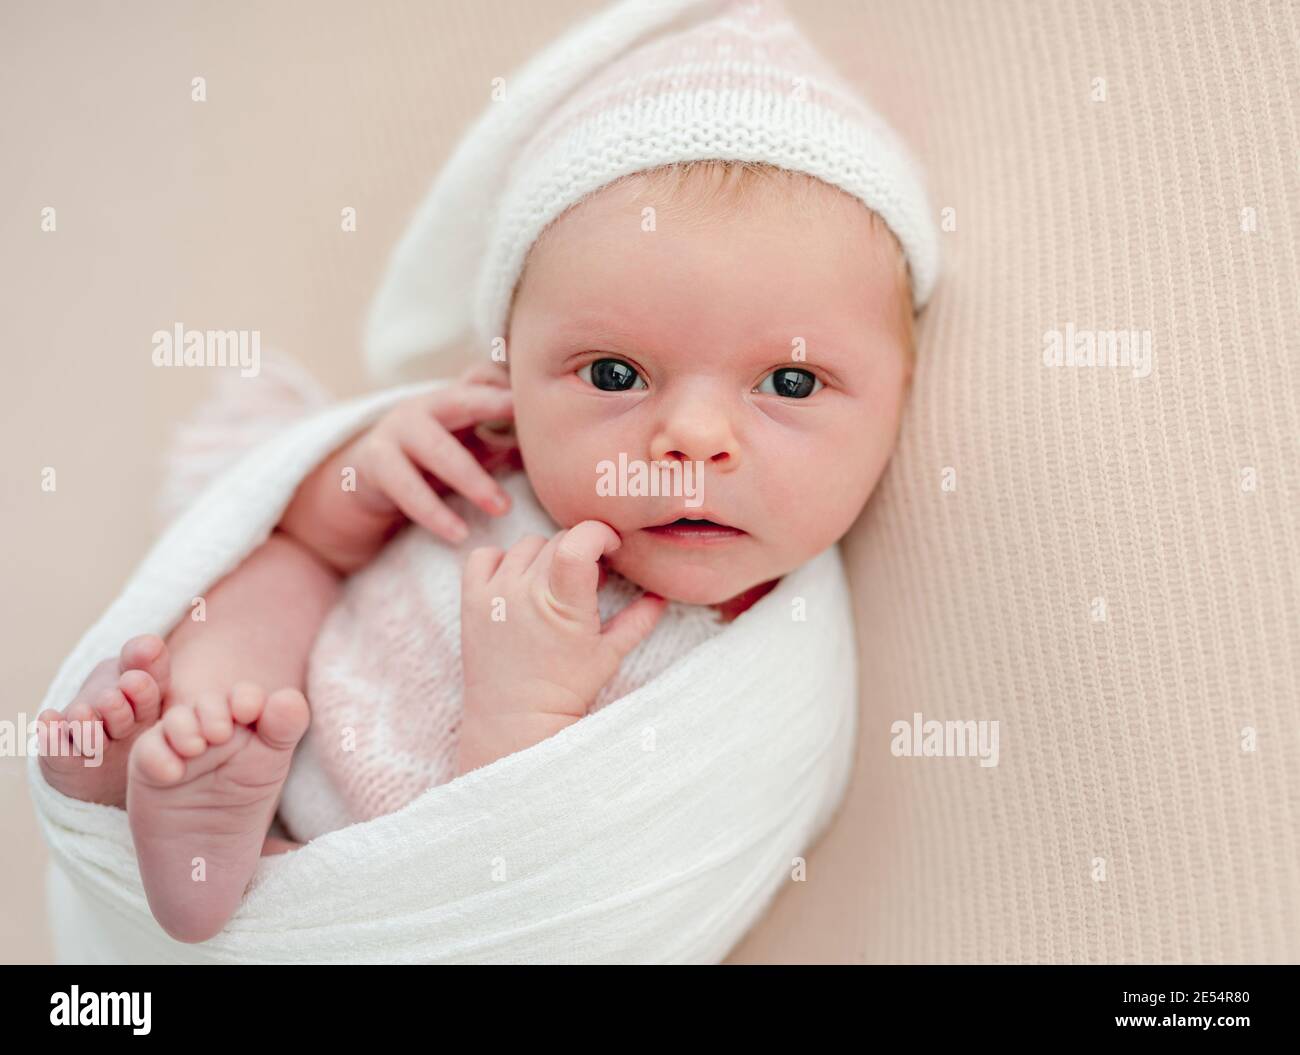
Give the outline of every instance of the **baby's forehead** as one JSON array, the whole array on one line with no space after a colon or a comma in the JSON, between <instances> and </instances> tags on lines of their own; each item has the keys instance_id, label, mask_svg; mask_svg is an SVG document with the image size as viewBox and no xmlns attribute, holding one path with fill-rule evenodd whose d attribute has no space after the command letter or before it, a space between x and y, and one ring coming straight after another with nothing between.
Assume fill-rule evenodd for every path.
<instances>
[{"instance_id":1,"label":"baby's forehead","mask_svg":"<svg viewBox=\"0 0 1300 1055\"><path fill-rule=\"evenodd\" d=\"M702 166L695 169L664 169L632 174L589 195L550 225L530 250L511 302L512 313L527 278L535 293L530 299L563 308L559 315L570 314L594 298L655 302L655 310L671 310L673 288L707 289L709 295L744 300L746 311L760 314L802 307L808 312L865 311L870 315L911 313L910 285L904 257L893 234L878 216L852 195L803 173Z\"/></svg>"},{"instance_id":2,"label":"baby's forehead","mask_svg":"<svg viewBox=\"0 0 1300 1055\"><path fill-rule=\"evenodd\" d=\"M812 176L784 170L747 179L723 178L705 169L702 176L654 170L625 177L588 195L547 226L531 247L520 275L541 258L564 272L572 270L576 260L627 261L644 248L648 264L663 266L665 261L654 257L655 242L668 243L669 254L707 244L721 262L734 245L736 260L729 263L743 278L745 255L760 251L788 255L793 266L799 253L839 259L840 265L857 269L864 262L880 261L894 271L906 268L900 246L884 222L858 199ZM712 279L727 278L720 267Z\"/></svg>"}]
</instances>

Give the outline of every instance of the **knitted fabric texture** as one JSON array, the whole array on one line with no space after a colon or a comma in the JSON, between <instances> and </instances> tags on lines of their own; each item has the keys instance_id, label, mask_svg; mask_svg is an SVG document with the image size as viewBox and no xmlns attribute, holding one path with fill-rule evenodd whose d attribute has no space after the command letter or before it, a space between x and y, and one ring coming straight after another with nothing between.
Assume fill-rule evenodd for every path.
<instances>
[{"instance_id":1,"label":"knitted fabric texture","mask_svg":"<svg viewBox=\"0 0 1300 1055\"><path fill-rule=\"evenodd\" d=\"M389 377L408 360L459 339L470 326L480 351L494 351L507 335L510 300L532 245L548 225L586 197L626 175L674 163L708 159L763 163L813 176L857 198L880 216L898 238L910 269L914 308L927 302L938 273L938 238L920 173L902 141L812 46L776 0L625 0L603 11L540 52L522 71L505 79L503 91L459 144L395 251L371 309L366 357L374 374Z\"/></svg>"}]
</instances>

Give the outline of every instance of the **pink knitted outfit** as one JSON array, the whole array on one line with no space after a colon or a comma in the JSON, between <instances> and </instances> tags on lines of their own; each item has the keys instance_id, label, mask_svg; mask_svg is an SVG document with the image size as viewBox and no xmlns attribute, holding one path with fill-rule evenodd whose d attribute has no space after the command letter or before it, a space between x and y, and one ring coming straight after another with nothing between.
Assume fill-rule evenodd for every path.
<instances>
[{"instance_id":1,"label":"pink knitted outfit","mask_svg":"<svg viewBox=\"0 0 1300 1055\"><path fill-rule=\"evenodd\" d=\"M559 528L540 506L524 472L498 478L513 500L505 517L491 517L456 494L445 501L470 526L469 538L455 547L413 524L402 530L366 568L346 580L340 599L323 624L308 662L306 693L312 710L312 724L296 751L280 804L280 816L292 837L305 842L333 830L398 810L425 790L453 778L463 704L460 647L460 584L465 555L479 545L509 546L526 534L552 535ZM238 452L264 439L296 417L324 405L328 397L294 364L266 355L255 395L237 378L226 379L195 419L183 425L172 445L164 504L170 511L180 507ZM720 614L710 607L670 603L654 631L631 652L592 706L595 712L633 691L723 628ZM603 621L641 594L639 588L611 571L597 598Z\"/></svg>"}]
</instances>

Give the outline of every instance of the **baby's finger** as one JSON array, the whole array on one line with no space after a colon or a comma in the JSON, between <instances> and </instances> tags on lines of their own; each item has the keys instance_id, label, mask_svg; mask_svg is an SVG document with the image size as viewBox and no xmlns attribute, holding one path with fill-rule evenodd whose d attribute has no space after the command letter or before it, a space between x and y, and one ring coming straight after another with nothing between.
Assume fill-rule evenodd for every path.
<instances>
[{"instance_id":1,"label":"baby's finger","mask_svg":"<svg viewBox=\"0 0 1300 1055\"><path fill-rule=\"evenodd\" d=\"M405 516L424 527L432 533L455 544L462 542L468 536L468 528L464 521L447 508L405 453L395 445L386 445L376 454L373 472L377 484Z\"/></svg>"},{"instance_id":2,"label":"baby's finger","mask_svg":"<svg viewBox=\"0 0 1300 1055\"><path fill-rule=\"evenodd\" d=\"M609 525L599 521L589 520L580 523L562 535L552 551L547 576L549 599L563 611L590 612L596 610L596 592L599 580L598 560L604 553L613 551L621 545L621 538Z\"/></svg>"},{"instance_id":3,"label":"baby's finger","mask_svg":"<svg viewBox=\"0 0 1300 1055\"><path fill-rule=\"evenodd\" d=\"M470 384L482 384L499 387L509 387L509 373L503 364L492 362L476 362L462 372L459 378L462 382Z\"/></svg>"},{"instance_id":4,"label":"baby's finger","mask_svg":"<svg viewBox=\"0 0 1300 1055\"><path fill-rule=\"evenodd\" d=\"M456 384L440 388L423 397L420 402L421 407L449 432L475 425L483 421L497 419L513 419L514 410L512 392L497 386Z\"/></svg>"},{"instance_id":5,"label":"baby's finger","mask_svg":"<svg viewBox=\"0 0 1300 1055\"><path fill-rule=\"evenodd\" d=\"M509 496L472 454L459 440L436 423L421 419L412 419L399 434L400 446L416 463L435 476L448 488L463 495L492 515L500 515L510 508Z\"/></svg>"},{"instance_id":6,"label":"baby's finger","mask_svg":"<svg viewBox=\"0 0 1300 1055\"><path fill-rule=\"evenodd\" d=\"M498 570L504 578L520 577L531 566L537 555L550 542L545 536L530 534L522 537L512 545L499 566Z\"/></svg>"},{"instance_id":7,"label":"baby's finger","mask_svg":"<svg viewBox=\"0 0 1300 1055\"><path fill-rule=\"evenodd\" d=\"M620 661L653 631L667 607L666 599L658 595L646 593L624 608L607 623L602 632L602 637L614 650Z\"/></svg>"},{"instance_id":8,"label":"baby's finger","mask_svg":"<svg viewBox=\"0 0 1300 1055\"><path fill-rule=\"evenodd\" d=\"M463 573L463 580L466 586L487 583L497 570L505 553L498 547L484 546L475 548L467 557Z\"/></svg>"}]
</instances>

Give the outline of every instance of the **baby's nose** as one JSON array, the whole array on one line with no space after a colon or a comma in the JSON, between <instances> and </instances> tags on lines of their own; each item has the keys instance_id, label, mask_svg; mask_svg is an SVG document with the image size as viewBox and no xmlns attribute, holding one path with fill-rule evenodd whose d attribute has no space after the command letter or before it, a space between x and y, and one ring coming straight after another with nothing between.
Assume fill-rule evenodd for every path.
<instances>
[{"instance_id":1,"label":"baby's nose","mask_svg":"<svg viewBox=\"0 0 1300 1055\"><path fill-rule=\"evenodd\" d=\"M710 469L726 471L734 470L739 462L740 449L734 434L726 422L718 418L691 414L666 423L652 439L650 455L652 459L664 461L702 462Z\"/></svg>"},{"instance_id":2,"label":"baby's nose","mask_svg":"<svg viewBox=\"0 0 1300 1055\"><path fill-rule=\"evenodd\" d=\"M655 455L655 460L666 461L703 461L711 468L730 468L734 465L735 457L730 450L720 450L707 457L695 457L681 450L674 449Z\"/></svg>"}]
</instances>

